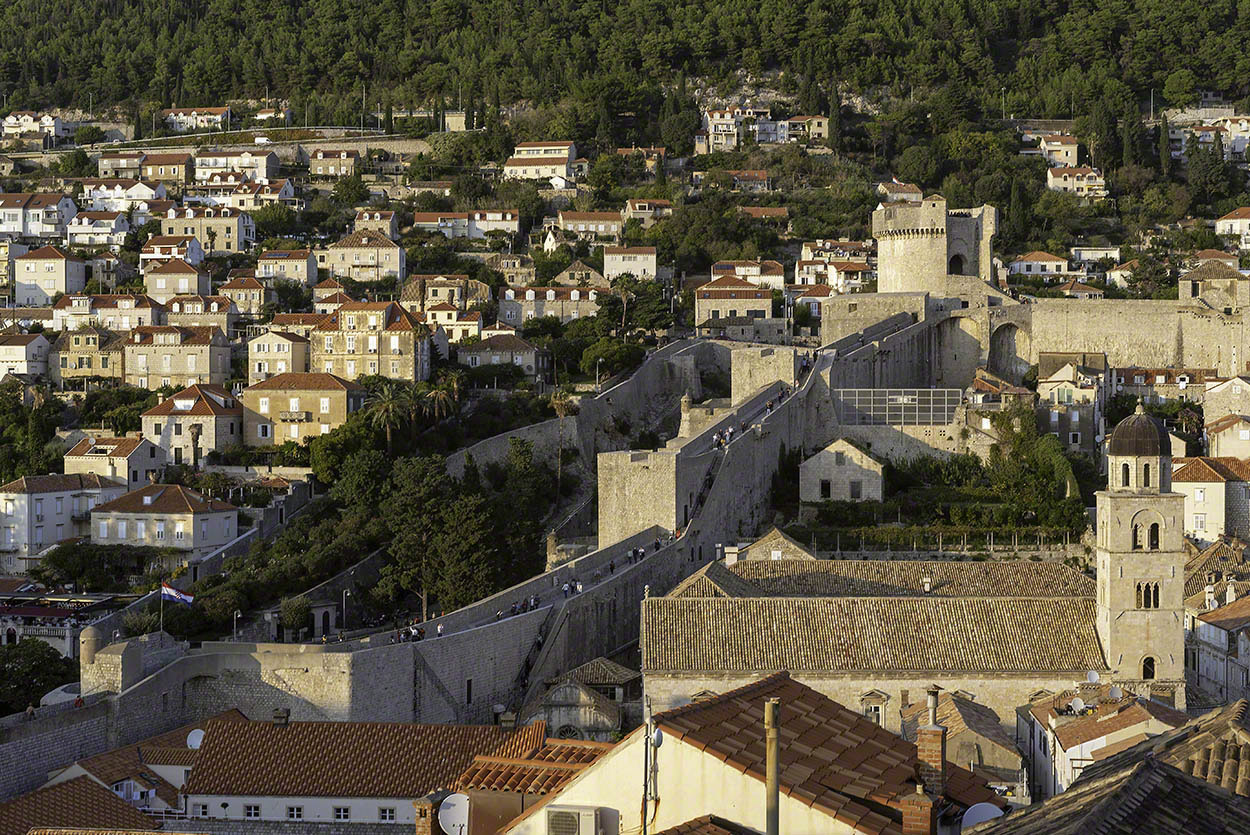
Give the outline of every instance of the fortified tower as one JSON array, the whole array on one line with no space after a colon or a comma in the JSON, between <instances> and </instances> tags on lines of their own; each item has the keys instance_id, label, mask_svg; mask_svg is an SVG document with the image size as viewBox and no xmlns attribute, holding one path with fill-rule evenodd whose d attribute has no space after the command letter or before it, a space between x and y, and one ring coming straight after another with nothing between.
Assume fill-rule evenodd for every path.
<instances>
[{"instance_id":1,"label":"fortified tower","mask_svg":"<svg viewBox=\"0 0 1250 835\"><path fill-rule=\"evenodd\" d=\"M1184 594L1183 495L1171 491L1172 459L1170 437L1161 422L1143 413L1140 404L1135 413L1119 423L1110 436L1108 451L1108 489L1097 492L1097 632L1108 665L1116 681L1167 682L1183 684L1184 641L1183 636Z\"/></svg>"},{"instance_id":2,"label":"fortified tower","mask_svg":"<svg viewBox=\"0 0 1250 835\"><path fill-rule=\"evenodd\" d=\"M997 230L997 209L987 205L972 209L948 209L945 197L931 194L918 203L885 203L872 214L872 232L878 243L878 292L927 292L940 296L948 294L946 276L967 276L990 282L994 280L991 241Z\"/></svg>"}]
</instances>

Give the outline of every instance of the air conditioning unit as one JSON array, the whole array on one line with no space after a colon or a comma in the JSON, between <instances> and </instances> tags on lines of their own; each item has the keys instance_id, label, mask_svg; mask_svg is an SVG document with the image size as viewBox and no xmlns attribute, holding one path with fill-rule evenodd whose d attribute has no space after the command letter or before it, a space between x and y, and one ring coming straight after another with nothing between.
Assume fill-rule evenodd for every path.
<instances>
[{"instance_id":1,"label":"air conditioning unit","mask_svg":"<svg viewBox=\"0 0 1250 835\"><path fill-rule=\"evenodd\" d=\"M600 815L600 809L596 807L566 806L549 806L546 810L546 835L601 835L602 831Z\"/></svg>"},{"instance_id":2,"label":"air conditioning unit","mask_svg":"<svg viewBox=\"0 0 1250 835\"><path fill-rule=\"evenodd\" d=\"M367 353L374 354L378 353L378 350L375 346L374 348L369 348Z\"/></svg>"}]
</instances>

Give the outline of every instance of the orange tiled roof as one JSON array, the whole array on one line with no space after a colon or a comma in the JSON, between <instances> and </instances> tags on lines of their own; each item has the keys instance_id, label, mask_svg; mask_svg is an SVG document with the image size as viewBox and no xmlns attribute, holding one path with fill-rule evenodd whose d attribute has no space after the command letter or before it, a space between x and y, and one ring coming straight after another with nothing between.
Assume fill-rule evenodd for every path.
<instances>
[{"instance_id":1,"label":"orange tiled roof","mask_svg":"<svg viewBox=\"0 0 1250 835\"><path fill-rule=\"evenodd\" d=\"M34 827L95 828L142 831L155 831L157 827L153 820L90 777L84 775L65 782L37 790L0 805L0 835L26 835Z\"/></svg>"}]
</instances>

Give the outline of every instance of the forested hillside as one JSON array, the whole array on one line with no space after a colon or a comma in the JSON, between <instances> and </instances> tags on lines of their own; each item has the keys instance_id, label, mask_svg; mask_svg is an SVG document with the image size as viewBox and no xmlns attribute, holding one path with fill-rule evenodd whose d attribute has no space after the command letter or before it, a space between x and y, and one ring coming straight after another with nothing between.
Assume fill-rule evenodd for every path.
<instances>
[{"instance_id":1,"label":"forested hillside","mask_svg":"<svg viewBox=\"0 0 1250 835\"><path fill-rule=\"evenodd\" d=\"M1241 97L1250 90L1250 4L1233 0L823 0L800 3L789 0L599 0L16 0L0 4L0 90L9 94L9 107L42 107L144 101L193 105L266 94L292 99L299 116L308 107L312 121L355 121L364 86L369 103L424 104L442 95L451 103L497 96L504 104L522 99L545 104L568 96L642 114L658 112L656 84L671 83L679 73L716 79L735 71L787 70L791 92L837 80L845 91L867 91L885 85L901 96L943 85L947 94L988 112L1006 111L1036 117L1064 117L1086 111L1082 100L1161 91L1169 72L1188 68L1199 84Z\"/></svg>"}]
</instances>

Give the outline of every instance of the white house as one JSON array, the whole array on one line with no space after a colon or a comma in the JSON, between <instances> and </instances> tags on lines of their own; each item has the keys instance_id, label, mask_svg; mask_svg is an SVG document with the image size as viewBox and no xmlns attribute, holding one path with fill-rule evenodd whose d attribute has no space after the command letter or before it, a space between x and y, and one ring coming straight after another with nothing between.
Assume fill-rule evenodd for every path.
<instances>
[{"instance_id":1,"label":"white house","mask_svg":"<svg viewBox=\"0 0 1250 835\"><path fill-rule=\"evenodd\" d=\"M1016 258L1009 265L1009 274L1015 275L1038 276L1048 280L1072 274L1067 259L1041 251L1032 251Z\"/></svg>"},{"instance_id":2,"label":"white house","mask_svg":"<svg viewBox=\"0 0 1250 835\"><path fill-rule=\"evenodd\" d=\"M134 179L110 179L89 179L82 181L83 190L81 198L84 204L94 211L117 211L124 212L155 200L166 200L168 195L164 183Z\"/></svg>"},{"instance_id":3,"label":"white house","mask_svg":"<svg viewBox=\"0 0 1250 835\"><path fill-rule=\"evenodd\" d=\"M15 297L18 304L40 306L49 304L55 295L80 293L84 290L86 281L86 263L81 259L68 254L54 246L45 246L17 257L14 284Z\"/></svg>"},{"instance_id":4,"label":"white house","mask_svg":"<svg viewBox=\"0 0 1250 835\"><path fill-rule=\"evenodd\" d=\"M556 141L554 142L524 142L515 146L513 156L506 161L503 174L505 179L534 179L549 180L554 177L573 179L573 163L576 158L576 145L572 142Z\"/></svg>"},{"instance_id":5,"label":"white house","mask_svg":"<svg viewBox=\"0 0 1250 835\"><path fill-rule=\"evenodd\" d=\"M67 225L66 243L70 246L99 247L104 246L115 252L120 251L130 230L130 226L124 213L120 211L80 211Z\"/></svg>"},{"instance_id":6,"label":"white house","mask_svg":"<svg viewBox=\"0 0 1250 835\"><path fill-rule=\"evenodd\" d=\"M263 152L248 150L240 151L207 151L196 153L194 163L195 171L194 176L197 183L207 182L213 174L226 171L239 172L254 182L266 183L276 178L280 169L280 162L277 154L271 151Z\"/></svg>"},{"instance_id":7,"label":"white house","mask_svg":"<svg viewBox=\"0 0 1250 835\"><path fill-rule=\"evenodd\" d=\"M630 275L639 279L655 279L657 274L657 252L655 247L640 246L636 247L604 246L604 277L609 281L624 275Z\"/></svg>"},{"instance_id":8,"label":"white house","mask_svg":"<svg viewBox=\"0 0 1250 835\"><path fill-rule=\"evenodd\" d=\"M93 474L121 482L125 491L136 490L154 481L166 463L165 451L149 440L136 437L107 437L93 438L89 437L83 439L64 455L63 461L66 474Z\"/></svg>"},{"instance_id":9,"label":"white house","mask_svg":"<svg viewBox=\"0 0 1250 835\"><path fill-rule=\"evenodd\" d=\"M72 131L59 117L49 114L41 114L31 111L14 111L4 118L3 125L3 136L12 137L33 133L42 133L54 139L60 139L71 135Z\"/></svg>"},{"instance_id":10,"label":"white house","mask_svg":"<svg viewBox=\"0 0 1250 835\"><path fill-rule=\"evenodd\" d=\"M48 369L48 356L51 345L47 337L40 333L33 334L25 333L0 333L0 375L10 373L33 376L46 376Z\"/></svg>"},{"instance_id":11,"label":"white house","mask_svg":"<svg viewBox=\"0 0 1250 835\"><path fill-rule=\"evenodd\" d=\"M1250 250L1250 207L1240 207L1217 219L1215 225L1216 235L1227 236L1234 238L1240 250Z\"/></svg>"},{"instance_id":12,"label":"white house","mask_svg":"<svg viewBox=\"0 0 1250 835\"><path fill-rule=\"evenodd\" d=\"M173 108L160 111L159 117L170 130L178 133L211 130L221 130L229 127L231 116L230 107L201 107L199 108Z\"/></svg>"},{"instance_id":13,"label":"white house","mask_svg":"<svg viewBox=\"0 0 1250 835\"><path fill-rule=\"evenodd\" d=\"M24 476L0 487L0 507L4 514L0 527L0 573L25 574L34 565L33 558L46 548L56 543L85 534L89 515L94 507L121 496L126 490L122 481L89 474Z\"/></svg>"},{"instance_id":14,"label":"white house","mask_svg":"<svg viewBox=\"0 0 1250 835\"><path fill-rule=\"evenodd\" d=\"M0 193L0 234L18 238L36 238L60 241L64 239L67 225L79 209L69 195L54 193Z\"/></svg>"},{"instance_id":15,"label":"white house","mask_svg":"<svg viewBox=\"0 0 1250 835\"><path fill-rule=\"evenodd\" d=\"M1052 166L1047 171L1047 189L1088 198L1101 198L1108 195L1105 177L1099 169L1085 166L1081 167L1069 166Z\"/></svg>"}]
</instances>

